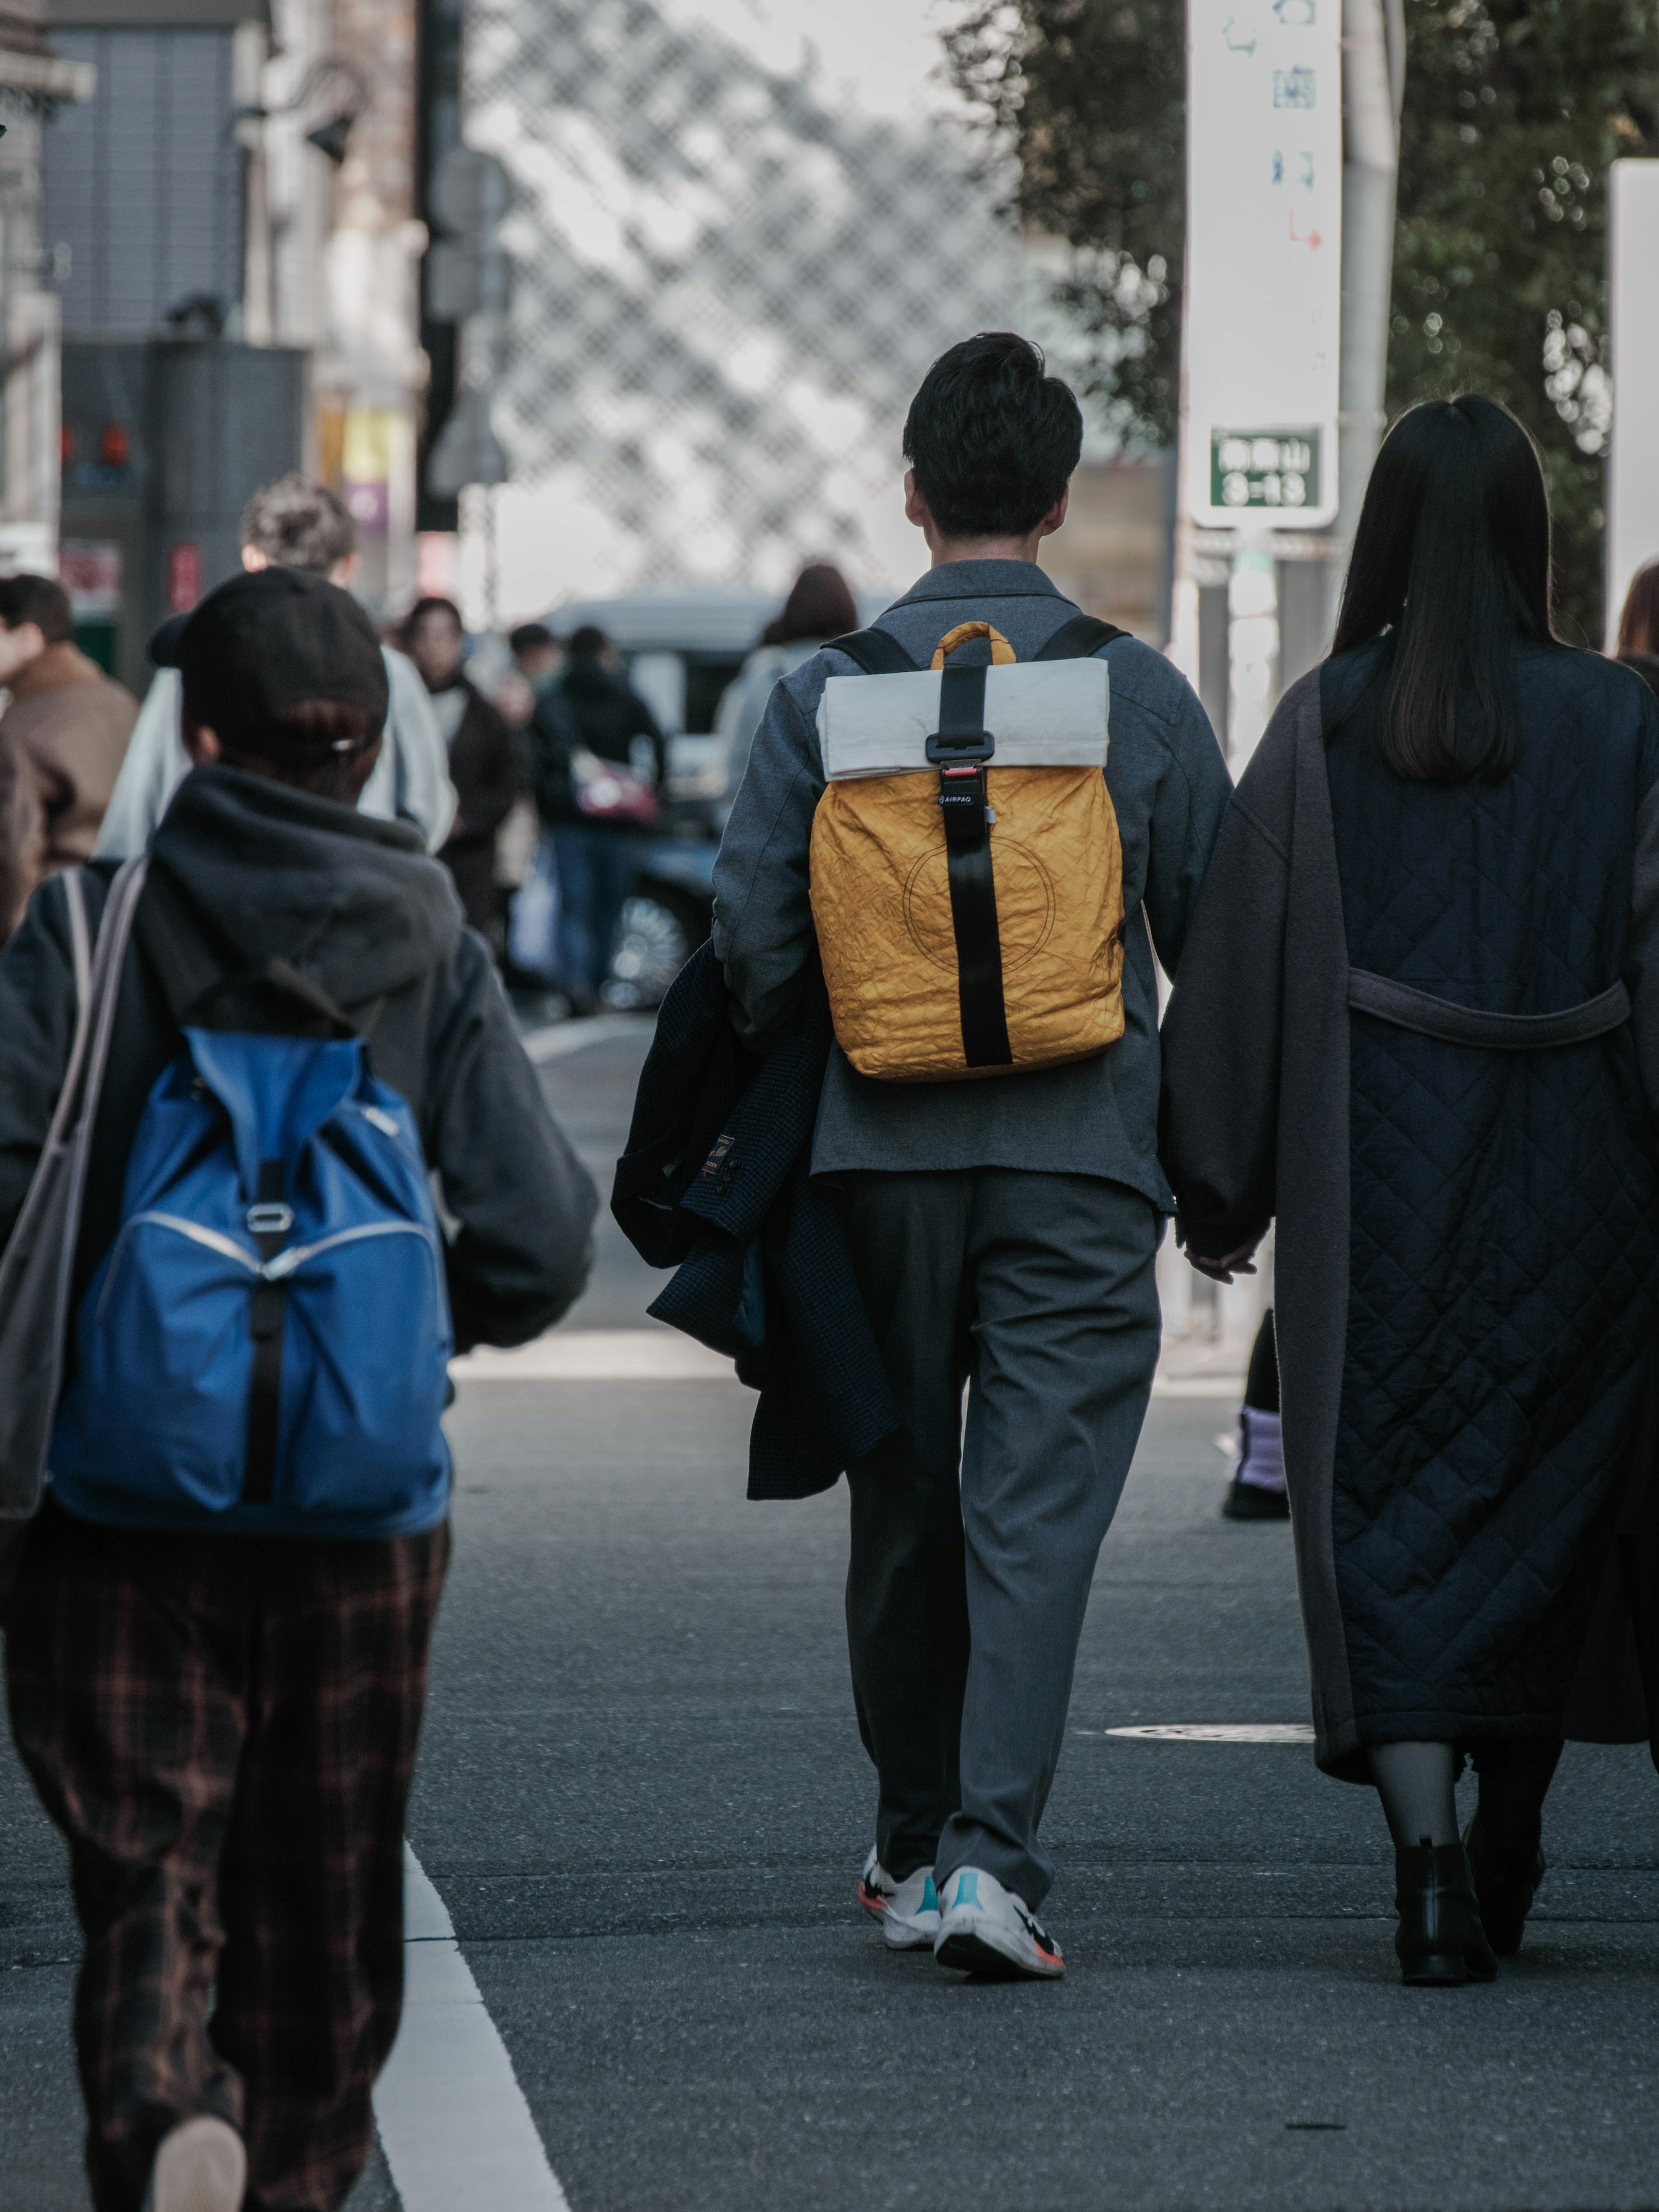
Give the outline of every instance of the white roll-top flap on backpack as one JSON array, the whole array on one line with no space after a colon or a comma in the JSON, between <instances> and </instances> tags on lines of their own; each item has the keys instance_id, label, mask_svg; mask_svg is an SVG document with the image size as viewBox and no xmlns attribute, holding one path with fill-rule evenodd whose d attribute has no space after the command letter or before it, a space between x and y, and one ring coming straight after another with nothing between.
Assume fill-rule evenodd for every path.
<instances>
[{"instance_id":1,"label":"white roll-top flap on backpack","mask_svg":"<svg viewBox=\"0 0 1659 2212\"><path fill-rule=\"evenodd\" d=\"M992 768L1104 768L1109 750L1109 675L1104 659L1091 658L989 666L986 673L984 725L995 741ZM939 729L940 671L829 678L817 712L817 732L827 781L939 771L926 756L927 739Z\"/></svg>"}]
</instances>

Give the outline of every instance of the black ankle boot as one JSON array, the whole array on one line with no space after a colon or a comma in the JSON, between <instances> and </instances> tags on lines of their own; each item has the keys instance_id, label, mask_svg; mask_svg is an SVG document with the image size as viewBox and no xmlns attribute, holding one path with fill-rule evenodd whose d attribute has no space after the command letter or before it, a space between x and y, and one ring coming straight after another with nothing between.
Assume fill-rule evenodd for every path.
<instances>
[{"instance_id":1,"label":"black ankle boot","mask_svg":"<svg viewBox=\"0 0 1659 2212\"><path fill-rule=\"evenodd\" d=\"M1496 1959L1484 1930L1468 1862L1462 1842L1436 1847L1425 1838L1416 1846L1396 1849L1396 1905L1400 1916L1395 1946L1404 1982L1409 1985L1455 1985L1471 1979L1490 1981L1497 1973Z\"/></svg>"},{"instance_id":2,"label":"black ankle boot","mask_svg":"<svg viewBox=\"0 0 1659 2212\"><path fill-rule=\"evenodd\" d=\"M1525 1921L1546 1869L1546 1861L1539 1841L1518 1850L1501 1848L1488 1834L1477 1811L1466 1829L1463 1838L1482 1922L1492 1949L1498 1957L1514 1957L1520 1948Z\"/></svg>"}]
</instances>

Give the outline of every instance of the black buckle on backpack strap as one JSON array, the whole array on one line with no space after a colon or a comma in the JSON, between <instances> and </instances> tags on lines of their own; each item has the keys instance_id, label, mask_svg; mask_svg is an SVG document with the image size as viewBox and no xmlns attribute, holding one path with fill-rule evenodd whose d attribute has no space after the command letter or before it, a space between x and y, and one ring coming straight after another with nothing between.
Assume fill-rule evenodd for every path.
<instances>
[{"instance_id":1,"label":"black buckle on backpack strap","mask_svg":"<svg viewBox=\"0 0 1659 2212\"><path fill-rule=\"evenodd\" d=\"M926 757L930 763L938 766L988 762L994 755L994 738L984 727L985 665L946 667L941 671L939 730L926 740Z\"/></svg>"}]
</instances>

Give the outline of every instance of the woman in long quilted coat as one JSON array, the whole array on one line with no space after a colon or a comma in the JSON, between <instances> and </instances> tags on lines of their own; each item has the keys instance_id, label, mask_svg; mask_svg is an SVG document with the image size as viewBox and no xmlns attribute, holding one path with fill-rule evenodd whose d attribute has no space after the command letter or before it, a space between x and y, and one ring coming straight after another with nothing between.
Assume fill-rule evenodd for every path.
<instances>
[{"instance_id":1,"label":"woman in long quilted coat","mask_svg":"<svg viewBox=\"0 0 1659 2212\"><path fill-rule=\"evenodd\" d=\"M1540 1809L1565 1735L1640 1741L1659 1685L1652 1622L1659 1518L1645 1470L1659 1254L1659 701L1629 669L1558 642L1551 629L1549 517L1539 461L1523 428L1494 402L1473 397L1416 407L1388 435L1365 497L1331 659L1290 690L1240 781L1184 951L1164 1033L1165 1151L1189 1258L1224 1281L1277 1218L1276 1306L1285 1452L1322 1767L1378 1786L1396 1849L1399 1960L1410 1984L1488 1978L1515 1949L1542 1869ZM1480 1771L1479 1812L1460 1840L1453 1784L1466 1753Z\"/></svg>"}]
</instances>

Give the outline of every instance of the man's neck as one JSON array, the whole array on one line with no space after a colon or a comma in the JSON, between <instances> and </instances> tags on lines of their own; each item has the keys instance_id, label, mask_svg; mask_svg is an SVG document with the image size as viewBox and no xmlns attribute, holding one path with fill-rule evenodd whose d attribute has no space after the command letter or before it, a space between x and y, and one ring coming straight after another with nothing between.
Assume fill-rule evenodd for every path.
<instances>
[{"instance_id":1,"label":"man's neck","mask_svg":"<svg viewBox=\"0 0 1659 2212\"><path fill-rule=\"evenodd\" d=\"M975 561L1019 562L1035 565L1043 532L1036 531L1026 537L963 539L939 539L930 544L932 568L963 562Z\"/></svg>"}]
</instances>

